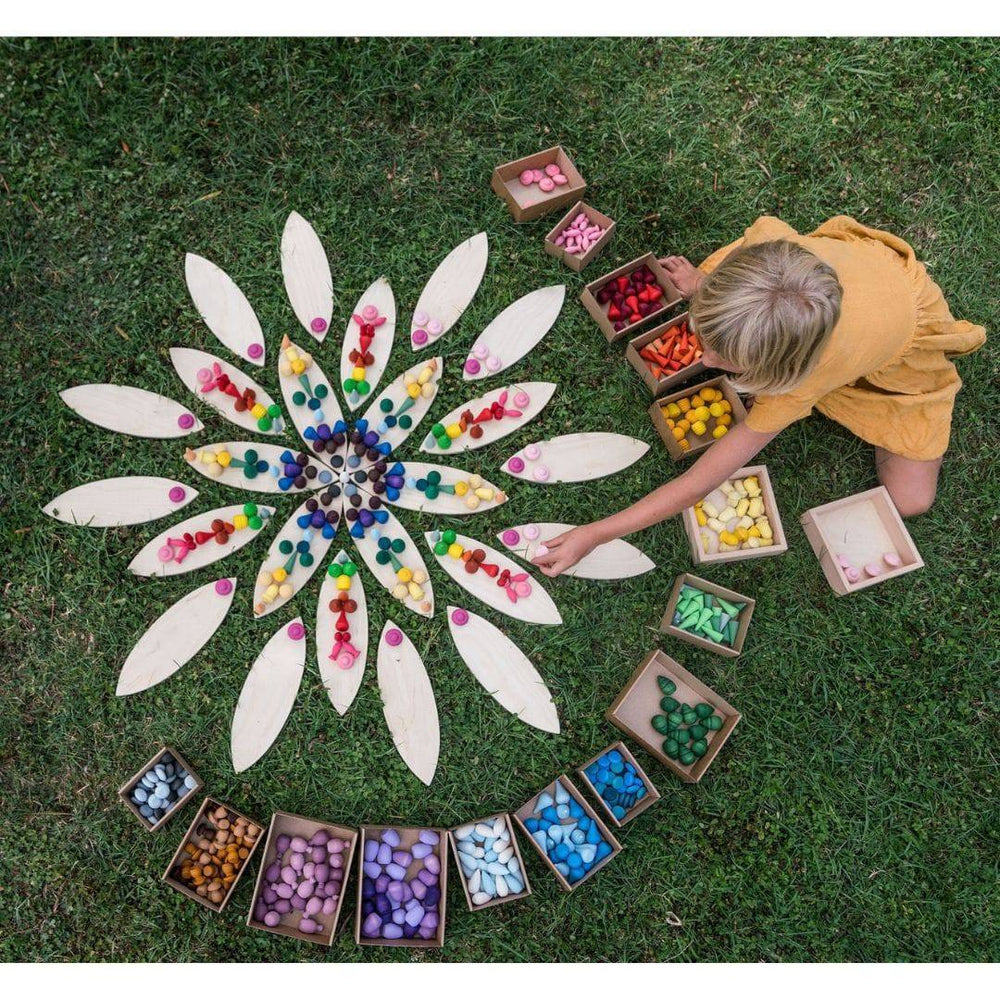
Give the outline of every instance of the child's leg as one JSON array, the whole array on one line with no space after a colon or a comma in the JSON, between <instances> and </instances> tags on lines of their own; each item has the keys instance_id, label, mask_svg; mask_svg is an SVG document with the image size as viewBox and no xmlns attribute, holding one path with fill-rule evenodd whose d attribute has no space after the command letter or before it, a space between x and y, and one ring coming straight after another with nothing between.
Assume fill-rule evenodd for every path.
<instances>
[{"instance_id":1,"label":"child's leg","mask_svg":"<svg viewBox=\"0 0 1000 1000\"><path fill-rule=\"evenodd\" d=\"M876 470L879 481L888 491L901 516L905 517L918 515L927 512L934 502L942 458L924 461L905 458L876 446L875 451Z\"/></svg>"}]
</instances>

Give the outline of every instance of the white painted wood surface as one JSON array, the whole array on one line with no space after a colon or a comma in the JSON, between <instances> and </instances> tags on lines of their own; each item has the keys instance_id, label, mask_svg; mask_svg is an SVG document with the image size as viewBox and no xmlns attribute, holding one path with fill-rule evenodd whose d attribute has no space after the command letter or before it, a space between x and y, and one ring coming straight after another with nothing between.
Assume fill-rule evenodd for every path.
<instances>
[{"instance_id":1,"label":"white painted wood surface","mask_svg":"<svg viewBox=\"0 0 1000 1000\"><path fill-rule=\"evenodd\" d=\"M291 305L300 323L318 342L322 342L329 329L333 310L332 278L326 253L318 236L310 223L294 210L286 221L281 240L281 262L285 288ZM313 330L312 323L314 319L323 319L326 325L322 331Z\"/></svg>"},{"instance_id":2,"label":"white painted wood surface","mask_svg":"<svg viewBox=\"0 0 1000 1000\"><path fill-rule=\"evenodd\" d=\"M443 492L430 501L424 493L414 487L404 486L397 500L389 500L386 494L380 495L383 502L405 509L436 514L463 516L492 510L507 501L507 495L492 483L480 477L481 487L493 490L494 500L480 500L479 505L473 509L467 506L465 497ZM469 482L472 475L466 471L449 466L431 463L404 461L400 463L405 467L405 477L417 480L427 477L428 472L435 471L440 474L442 485L454 486L458 482Z\"/></svg>"},{"instance_id":3,"label":"white painted wood surface","mask_svg":"<svg viewBox=\"0 0 1000 1000\"><path fill-rule=\"evenodd\" d=\"M414 311L414 318L411 322L411 348L416 351L435 343L457 322L477 292L485 272L488 258L488 240L486 232L480 232L457 246L442 260L423 289ZM420 346L413 344L412 331L421 327L414 319L422 313L442 324L440 333L429 337L427 344Z\"/></svg>"},{"instance_id":4,"label":"white painted wood surface","mask_svg":"<svg viewBox=\"0 0 1000 1000\"><path fill-rule=\"evenodd\" d=\"M408 596L400 601L406 608L425 617L432 618L434 607L433 588L426 564L417 546L396 517L390 511L386 511L389 520L383 525L375 525L382 534L390 539L401 538L407 543L404 552L398 557L403 565L414 571L421 570L427 575L427 580L421 585L425 596L420 600L415 600ZM370 527L363 538L352 538L356 548L373 576L390 593L398 582L396 572L390 563L383 565L378 564L376 560L378 545Z\"/></svg>"},{"instance_id":5,"label":"white painted wood surface","mask_svg":"<svg viewBox=\"0 0 1000 1000\"><path fill-rule=\"evenodd\" d=\"M406 413L413 420L410 429L405 429L398 424L380 433L380 440L389 443L394 451L415 431L432 406L437 394L437 387L443 372L443 360L441 356L437 356L432 359L425 359L412 366L381 392L377 393L362 417L369 422L369 428L376 431L386 415L380 410L380 402L387 397L394 405L392 413L396 413L407 398L406 377L418 378L431 360L435 363L436 369L427 384L433 384L435 388L434 394L428 398L421 395Z\"/></svg>"},{"instance_id":6,"label":"white painted wood surface","mask_svg":"<svg viewBox=\"0 0 1000 1000\"><path fill-rule=\"evenodd\" d=\"M149 522L183 509L198 496L198 491L178 481L161 477L139 476L126 476L100 480L80 485L59 495L42 508L45 514L64 523L97 528L124 526ZM184 497L176 502L170 498L170 490L178 487L184 490Z\"/></svg>"},{"instance_id":7,"label":"white painted wood surface","mask_svg":"<svg viewBox=\"0 0 1000 1000\"><path fill-rule=\"evenodd\" d=\"M270 639L258 656L244 682L234 714L231 733L231 757L236 774L245 771L265 754L280 733L294 705L304 671L306 652L306 637L294 638L288 632L294 624L304 628L301 618L296 618L281 626Z\"/></svg>"},{"instance_id":8,"label":"white painted wood surface","mask_svg":"<svg viewBox=\"0 0 1000 1000\"><path fill-rule=\"evenodd\" d=\"M394 340L396 321L396 307L395 298L389 281L383 276L375 280L360 298L347 322L341 354L341 390L344 381L350 377L355 366L350 360L350 353L359 347L360 327L354 322L353 315L361 316L363 308L370 305L377 308L380 316L385 317L385 322L376 328L373 341L369 350L375 362L366 368L366 379L371 387L371 393L352 399L352 394L344 392L348 408L352 411L367 401L375 391L390 357Z\"/></svg>"},{"instance_id":9,"label":"white painted wood surface","mask_svg":"<svg viewBox=\"0 0 1000 1000\"><path fill-rule=\"evenodd\" d=\"M329 577L325 570L317 606L316 639L319 672L332 704L340 715L344 715L352 705L362 682L368 654L368 631L369 627L367 603L360 567L358 571L351 579L351 586L347 594L357 605L356 611L347 614L352 645L360 652L350 669L342 669L329 657L334 645L335 623L340 614L330 610L329 605L338 595L336 580ZM330 565L344 563L348 558L344 550L340 550Z\"/></svg>"},{"instance_id":10,"label":"white painted wood surface","mask_svg":"<svg viewBox=\"0 0 1000 1000\"><path fill-rule=\"evenodd\" d=\"M377 656L377 674L385 718L396 748L404 762L425 785L431 785L436 770L440 748L440 732L436 702L424 664L409 637L391 619L386 621L380 639ZM393 647L385 638L394 629L402 636L401 642Z\"/></svg>"},{"instance_id":11,"label":"white painted wood surface","mask_svg":"<svg viewBox=\"0 0 1000 1000\"><path fill-rule=\"evenodd\" d=\"M544 681L526 655L503 631L476 614L466 611L469 620L464 624L456 624L452 615L458 608L447 606L447 618L450 632L459 654L483 688L506 710L528 725L557 735L561 730L558 714L550 692Z\"/></svg>"},{"instance_id":12,"label":"white painted wood surface","mask_svg":"<svg viewBox=\"0 0 1000 1000\"><path fill-rule=\"evenodd\" d=\"M64 390L59 394L64 403L85 420L105 429L138 437L158 439L180 438L201 431L204 426L187 407L168 398L141 388L104 383L80 385ZM182 428L177 421L185 415L193 417L195 423L188 429Z\"/></svg>"},{"instance_id":13,"label":"white painted wood surface","mask_svg":"<svg viewBox=\"0 0 1000 1000\"><path fill-rule=\"evenodd\" d=\"M245 441L226 441L186 449L184 458L191 469L208 479L226 486L254 492L270 494L301 493L305 490L315 491L321 487L315 478L306 487L300 488L293 486L287 490L280 490L278 480L270 472L258 473L252 480L246 477L243 470L230 464L217 476L209 475L207 464L199 460L198 455L205 451L216 453L224 450L234 458L242 461L247 449L257 451L258 459L267 461L269 465L279 465L284 470L280 458L287 449L295 455L301 451L300 447ZM310 452L310 464L333 475L332 471Z\"/></svg>"},{"instance_id":14,"label":"white painted wood surface","mask_svg":"<svg viewBox=\"0 0 1000 1000\"><path fill-rule=\"evenodd\" d=\"M120 672L116 692L118 696L132 695L151 688L170 677L194 657L211 638L222 624L233 602L236 586L236 578L227 578L231 588L227 595L216 592L217 581L212 581L186 594L165 611L147 630L132 649Z\"/></svg>"},{"instance_id":15,"label":"white painted wood surface","mask_svg":"<svg viewBox=\"0 0 1000 1000\"><path fill-rule=\"evenodd\" d=\"M511 471L509 458L501 467L502 471L526 481L552 485L558 483L590 481L621 471L640 459L649 449L649 445L643 441L615 433L593 432L566 435L528 445L515 454L526 463L522 472ZM535 472L540 466L549 473L546 479L538 479ZM541 451L537 459L530 458L530 450L533 446Z\"/></svg>"},{"instance_id":16,"label":"white painted wood surface","mask_svg":"<svg viewBox=\"0 0 1000 1000\"><path fill-rule=\"evenodd\" d=\"M480 366L479 372L471 375L463 365L463 378L467 381L475 381L495 376L518 362L533 349L548 332L557 320L565 299L566 285L553 285L538 289L518 299L496 316L475 341L466 360L476 358ZM500 359L500 367L492 369L487 366L489 357Z\"/></svg>"},{"instance_id":17,"label":"white painted wood surface","mask_svg":"<svg viewBox=\"0 0 1000 1000\"><path fill-rule=\"evenodd\" d=\"M284 403L284 412L288 414L291 420L310 453L313 454L311 445L304 433L307 427L314 427L321 422L328 424L331 428L343 418L338 396L337 387L333 385L310 351L303 351L300 345L284 337L278 356L278 377ZM326 385L329 391L325 399L321 400L321 407L319 411L308 409L308 398L303 405L294 404L293 399L295 392L305 391L299 376L282 374L281 369L285 349L291 345L299 354L304 353L312 357L312 362L306 373L313 391L319 385ZM317 411L323 415L323 421L316 421Z\"/></svg>"}]
</instances>

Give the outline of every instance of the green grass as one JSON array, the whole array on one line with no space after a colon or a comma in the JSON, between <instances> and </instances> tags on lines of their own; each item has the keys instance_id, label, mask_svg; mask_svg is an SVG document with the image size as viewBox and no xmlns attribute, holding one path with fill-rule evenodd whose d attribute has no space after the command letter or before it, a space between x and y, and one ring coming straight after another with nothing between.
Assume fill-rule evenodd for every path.
<instances>
[{"instance_id":1,"label":"green grass","mask_svg":"<svg viewBox=\"0 0 1000 1000\"><path fill-rule=\"evenodd\" d=\"M509 507L465 524L484 540L505 524L537 519L581 521L610 512L675 473L647 418L648 394L617 346L608 346L577 300L582 281L540 249L554 216L518 228L488 186L492 165L561 141L589 181L588 199L620 223L614 244L586 278L649 249L699 258L769 212L804 230L840 212L911 240L959 315L997 329L998 46L986 41L521 41L2 42L3 438L9 458L0 471L4 576L0 662L0 958L103 960L998 960L997 650L998 372L993 344L960 364L965 381L936 508L910 525L926 569L845 599L833 596L797 522L804 509L874 485L871 449L819 416L790 428L764 452L792 547L786 556L718 567L708 576L759 600L744 656L730 662L656 634L671 580L692 565L680 522L664 523L634 539L658 561L657 572L612 587L562 578L550 587L567 621L559 630L503 623L551 684L565 728L558 738L519 725L482 692L452 649L442 615L418 621L371 588L375 628L392 612L424 651L443 726L439 775L428 792L404 769L387 735L372 672L344 720L332 711L311 661L290 722L262 763L236 778L228 759L228 727L244 673L283 616L253 624L248 586L263 555L261 542L222 565L243 579L234 612L203 654L167 683L126 701L113 696L119 664L150 621L212 569L185 581L134 580L124 567L163 524L100 533L44 519L39 506L80 481L127 473L183 475L182 444L117 438L71 416L56 392L89 380L138 384L184 399L166 354L173 343L216 349L185 293L181 255L190 249L218 261L245 289L266 330L272 360L281 334L297 329L281 285L277 240L291 208L313 220L330 256L338 302L334 328L375 275L390 276L404 319L441 254L481 228L491 237L490 267L476 301L442 346L450 369L436 413L460 402L465 392L455 373L476 331L514 298L546 283L566 281L569 300L552 334L511 376L557 380L555 399L527 431L464 462L489 474L515 446L569 429L618 430L652 442L651 456L616 479L550 490L514 483ZM165 888L158 880L193 810L148 836L116 800L116 787L163 741L176 743L215 795L264 820L277 808L345 822L457 823L494 808L511 808L618 736L602 714L642 656L658 644L744 712L744 720L701 784L687 788L641 753L664 798L624 832L625 853L575 894L564 895L525 844L535 894L528 902L471 916L454 886L443 953L358 948L343 934L329 953L245 928L251 878L220 918ZM198 509L235 501L235 493L200 479ZM465 598L441 572L435 573L439 606ZM317 580L295 603L308 622L314 614ZM208 441L232 428L203 408ZM335 371L340 338L331 336L319 359ZM399 374L411 355L399 349L387 375ZM406 516L411 533L432 520ZM273 365L259 379L275 393Z\"/></svg>"}]
</instances>

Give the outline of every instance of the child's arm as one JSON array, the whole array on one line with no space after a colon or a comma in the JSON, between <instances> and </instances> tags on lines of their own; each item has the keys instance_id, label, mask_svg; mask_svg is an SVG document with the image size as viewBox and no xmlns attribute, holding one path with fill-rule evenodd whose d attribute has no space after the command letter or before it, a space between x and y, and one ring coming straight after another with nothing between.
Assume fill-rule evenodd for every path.
<instances>
[{"instance_id":1,"label":"child's arm","mask_svg":"<svg viewBox=\"0 0 1000 1000\"><path fill-rule=\"evenodd\" d=\"M554 577L570 568L598 545L648 527L678 513L702 499L756 455L777 433L759 433L740 423L711 447L684 473L658 488L631 506L602 520L573 529L545 542L549 552L532 560L545 575Z\"/></svg>"}]
</instances>

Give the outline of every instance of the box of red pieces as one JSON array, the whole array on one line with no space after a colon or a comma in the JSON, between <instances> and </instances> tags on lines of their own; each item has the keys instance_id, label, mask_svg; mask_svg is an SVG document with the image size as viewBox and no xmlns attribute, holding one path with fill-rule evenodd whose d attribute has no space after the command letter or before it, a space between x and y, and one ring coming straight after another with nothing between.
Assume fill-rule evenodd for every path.
<instances>
[{"instance_id":1,"label":"box of red pieces","mask_svg":"<svg viewBox=\"0 0 1000 1000\"><path fill-rule=\"evenodd\" d=\"M680 302L682 297L665 273L654 255L649 253L587 285L581 295L582 302L610 341L619 339L635 326L663 313Z\"/></svg>"},{"instance_id":2,"label":"box of red pieces","mask_svg":"<svg viewBox=\"0 0 1000 1000\"><path fill-rule=\"evenodd\" d=\"M705 366L701 359L703 351L700 341L688 325L688 315L686 312L631 339L626 347L626 358L639 374L654 396L660 395L673 387L704 371Z\"/></svg>"}]
</instances>

